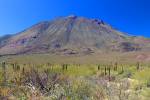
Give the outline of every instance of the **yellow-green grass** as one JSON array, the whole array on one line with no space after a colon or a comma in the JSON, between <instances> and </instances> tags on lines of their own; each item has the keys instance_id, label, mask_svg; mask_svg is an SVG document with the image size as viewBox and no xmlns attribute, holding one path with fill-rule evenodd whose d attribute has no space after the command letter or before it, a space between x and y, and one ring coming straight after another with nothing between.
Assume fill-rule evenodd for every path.
<instances>
[{"instance_id":1,"label":"yellow-green grass","mask_svg":"<svg viewBox=\"0 0 150 100\"><path fill-rule=\"evenodd\" d=\"M138 52L121 53L111 52L106 53L99 52L101 53L97 53L86 55L64 55L50 54L46 53L48 54L32 54L18 55L10 56L0 57L0 61L6 60L10 62L28 63L40 64L44 64L48 62L55 64L61 64L65 63L72 64L101 64L99 63L104 64L110 64L112 61L112 63L117 62L121 64L134 64L138 62L140 62L144 64L150 64L149 61L143 60L138 60L136 57L139 55L144 53Z\"/></svg>"},{"instance_id":2,"label":"yellow-green grass","mask_svg":"<svg viewBox=\"0 0 150 100\"><path fill-rule=\"evenodd\" d=\"M135 73L133 76L134 79L138 80L143 83L147 83L148 80L150 80L150 68L145 68L145 69L137 71Z\"/></svg>"}]
</instances>

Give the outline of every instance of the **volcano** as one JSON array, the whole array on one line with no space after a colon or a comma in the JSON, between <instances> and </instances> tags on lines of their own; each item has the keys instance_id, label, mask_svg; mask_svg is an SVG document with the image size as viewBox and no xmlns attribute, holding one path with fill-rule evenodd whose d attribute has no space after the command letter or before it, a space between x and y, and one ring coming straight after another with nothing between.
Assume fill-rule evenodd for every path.
<instances>
[{"instance_id":1,"label":"volcano","mask_svg":"<svg viewBox=\"0 0 150 100\"><path fill-rule=\"evenodd\" d=\"M114 52L122 52L143 51L149 51L150 49L150 40L146 38L142 37L130 36L125 33L119 31L115 29L111 26L102 20L96 19L91 19L72 15L70 16L57 18L53 20L49 21L44 21L32 26L29 28L25 29L25 30L14 35L8 35L0 38L0 55L18 54L37 53L54 53L69 54L67 55L74 54L91 54L91 53L107 51Z\"/></svg>"}]
</instances>

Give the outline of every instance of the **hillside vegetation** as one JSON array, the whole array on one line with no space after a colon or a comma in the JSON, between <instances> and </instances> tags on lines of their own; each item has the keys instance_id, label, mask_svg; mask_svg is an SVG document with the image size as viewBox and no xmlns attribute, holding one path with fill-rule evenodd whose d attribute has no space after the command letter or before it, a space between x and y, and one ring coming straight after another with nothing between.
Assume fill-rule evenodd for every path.
<instances>
[{"instance_id":1,"label":"hillside vegetation","mask_svg":"<svg viewBox=\"0 0 150 100\"><path fill-rule=\"evenodd\" d=\"M10 62L2 61L0 67L0 99L3 100L60 100L149 100L150 96L150 67L147 65L143 65L139 63L131 64L120 64L116 62L107 64L59 64L47 63L43 64L33 63L28 63Z\"/></svg>"}]
</instances>

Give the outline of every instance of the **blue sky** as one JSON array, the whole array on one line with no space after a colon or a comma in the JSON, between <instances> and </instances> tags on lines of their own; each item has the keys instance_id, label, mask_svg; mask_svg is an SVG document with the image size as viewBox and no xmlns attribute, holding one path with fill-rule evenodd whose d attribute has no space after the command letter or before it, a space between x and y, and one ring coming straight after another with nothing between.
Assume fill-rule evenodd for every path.
<instances>
[{"instance_id":1,"label":"blue sky","mask_svg":"<svg viewBox=\"0 0 150 100\"><path fill-rule=\"evenodd\" d=\"M121 31L126 32L133 35L138 35L143 36L150 37L150 0L0 0L0 36L7 34L13 34L23 30L24 29L28 27L41 21L50 20L56 17L61 16L66 16L74 14L74 15L87 17L90 18L98 18L103 20L111 25L115 28L119 29Z\"/></svg>"}]
</instances>

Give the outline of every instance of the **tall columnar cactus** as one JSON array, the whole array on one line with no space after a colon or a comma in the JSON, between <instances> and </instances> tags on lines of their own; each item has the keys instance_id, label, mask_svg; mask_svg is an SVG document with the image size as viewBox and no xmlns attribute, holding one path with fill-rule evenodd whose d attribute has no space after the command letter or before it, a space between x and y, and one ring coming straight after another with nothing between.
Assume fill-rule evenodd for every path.
<instances>
[{"instance_id":1,"label":"tall columnar cactus","mask_svg":"<svg viewBox=\"0 0 150 100\"><path fill-rule=\"evenodd\" d=\"M16 71L17 69L17 64L15 62L13 65L12 63L13 70Z\"/></svg>"},{"instance_id":2,"label":"tall columnar cactus","mask_svg":"<svg viewBox=\"0 0 150 100\"><path fill-rule=\"evenodd\" d=\"M105 75L107 75L107 67L105 65Z\"/></svg>"},{"instance_id":3,"label":"tall columnar cactus","mask_svg":"<svg viewBox=\"0 0 150 100\"><path fill-rule=\"evenodd\" d=\"M6 62L2 62L2 66L3 74L3 84L5 87L7 79L6 76Z\"/></svg>"},{"instance_id":4,"label":"tall columnar cactus","mask_svg":"<svg viewBox=\"0 0 150 100\"><path fill-rule=\"evenodd\" d=\"M117 71L118 69L118 63L116 62L114 66L114 71Z\"/></svg>"},{"instance_id":5,"label":"tall columnar cactus","mask_svg":"<svg viewBox=\"0 0 150 100\"><path fill-rule=\"evenodd\" d=\"M141 63L137 62L136 69L139 70L140 68L140 64Z\"/></svg>"},{"instance_id":6,"label":"tall columnar cactus","mask_svg":"<svg viewBox=\"0 0 150 100\"><path fill-rule=\"evenodd\" d=\"M12 64L12 68L14 71L15 67L15 64Z\"/></svg>"},{"instance_id":7,"label":"tall columnar cactus","mask_svg":"<svg viewBox=\"0 0 150 100\"><path fill-rule=\"evenodd\" d=\"M21 70L20 69L20 65L17 65L16 68L17 71Z\"/></svg>"},{"instance_id":8,"label":"tall columnar cactus","mask_svg":"<svg viewBox=\"0 0 150 100\"><path fill-rule=\"evenodd\" d=\"M22 71L23 76L25 74L25 70L23 66Z\"/></svg>"},{"instance_id":9,"label":"tall columnar cactus","mask_svg":"<svg viewBox=\"0 0 150 100\"><path fill-rule=\"evenodd\" d=\"M100 65L98 65L98 70L100 70Z\"/></svg>"},{"instance_id":10,"label":"tall columnar cactus","mask_svg":"<svg viewBox=\"0 0 150 100\"><path fill-rule=\"evenodd\" d=\"M66 64L66 69L65 67L66 71L68 68L68 64Z\"/></svg>"},{"instance_id":11,"label":"tall columnar cactus","mask_svg":"<svg viewBox=\"0 0 150 100\"><path fill-rule=\"evenodd\" d=\"M68 64L63 64L62 67L63 70L67 70L68 68Z\"/></svg>"},{"instance_id":12,"label":"tall columnar cactus","mask_svg":"<svg viewBox=\"0 0 150 100\"><path fill-rule=\"evenodd\" d=\"M109 80L110 82L110 70L111 72L110 65L108 68Z\"/></svg>"},{"instance_id":13,"label":"tall columnar cactus","mask_svg":"<svg viewBox=\"0 0 150 100\"><path fill-rule=\"evenodd\" d=\"M62 65L62 70L65 70L65 64Z\"/></svg>"},{"instance_id":14,"label":"tall columnar cactus","mask_svg":"<svg viewBox=\"0 0 150 100\"><path fill-rule=\"evenodd\" d=\"M122 64L122 74L124 72L124 68Z\"/></svg>"}]
</instances>

